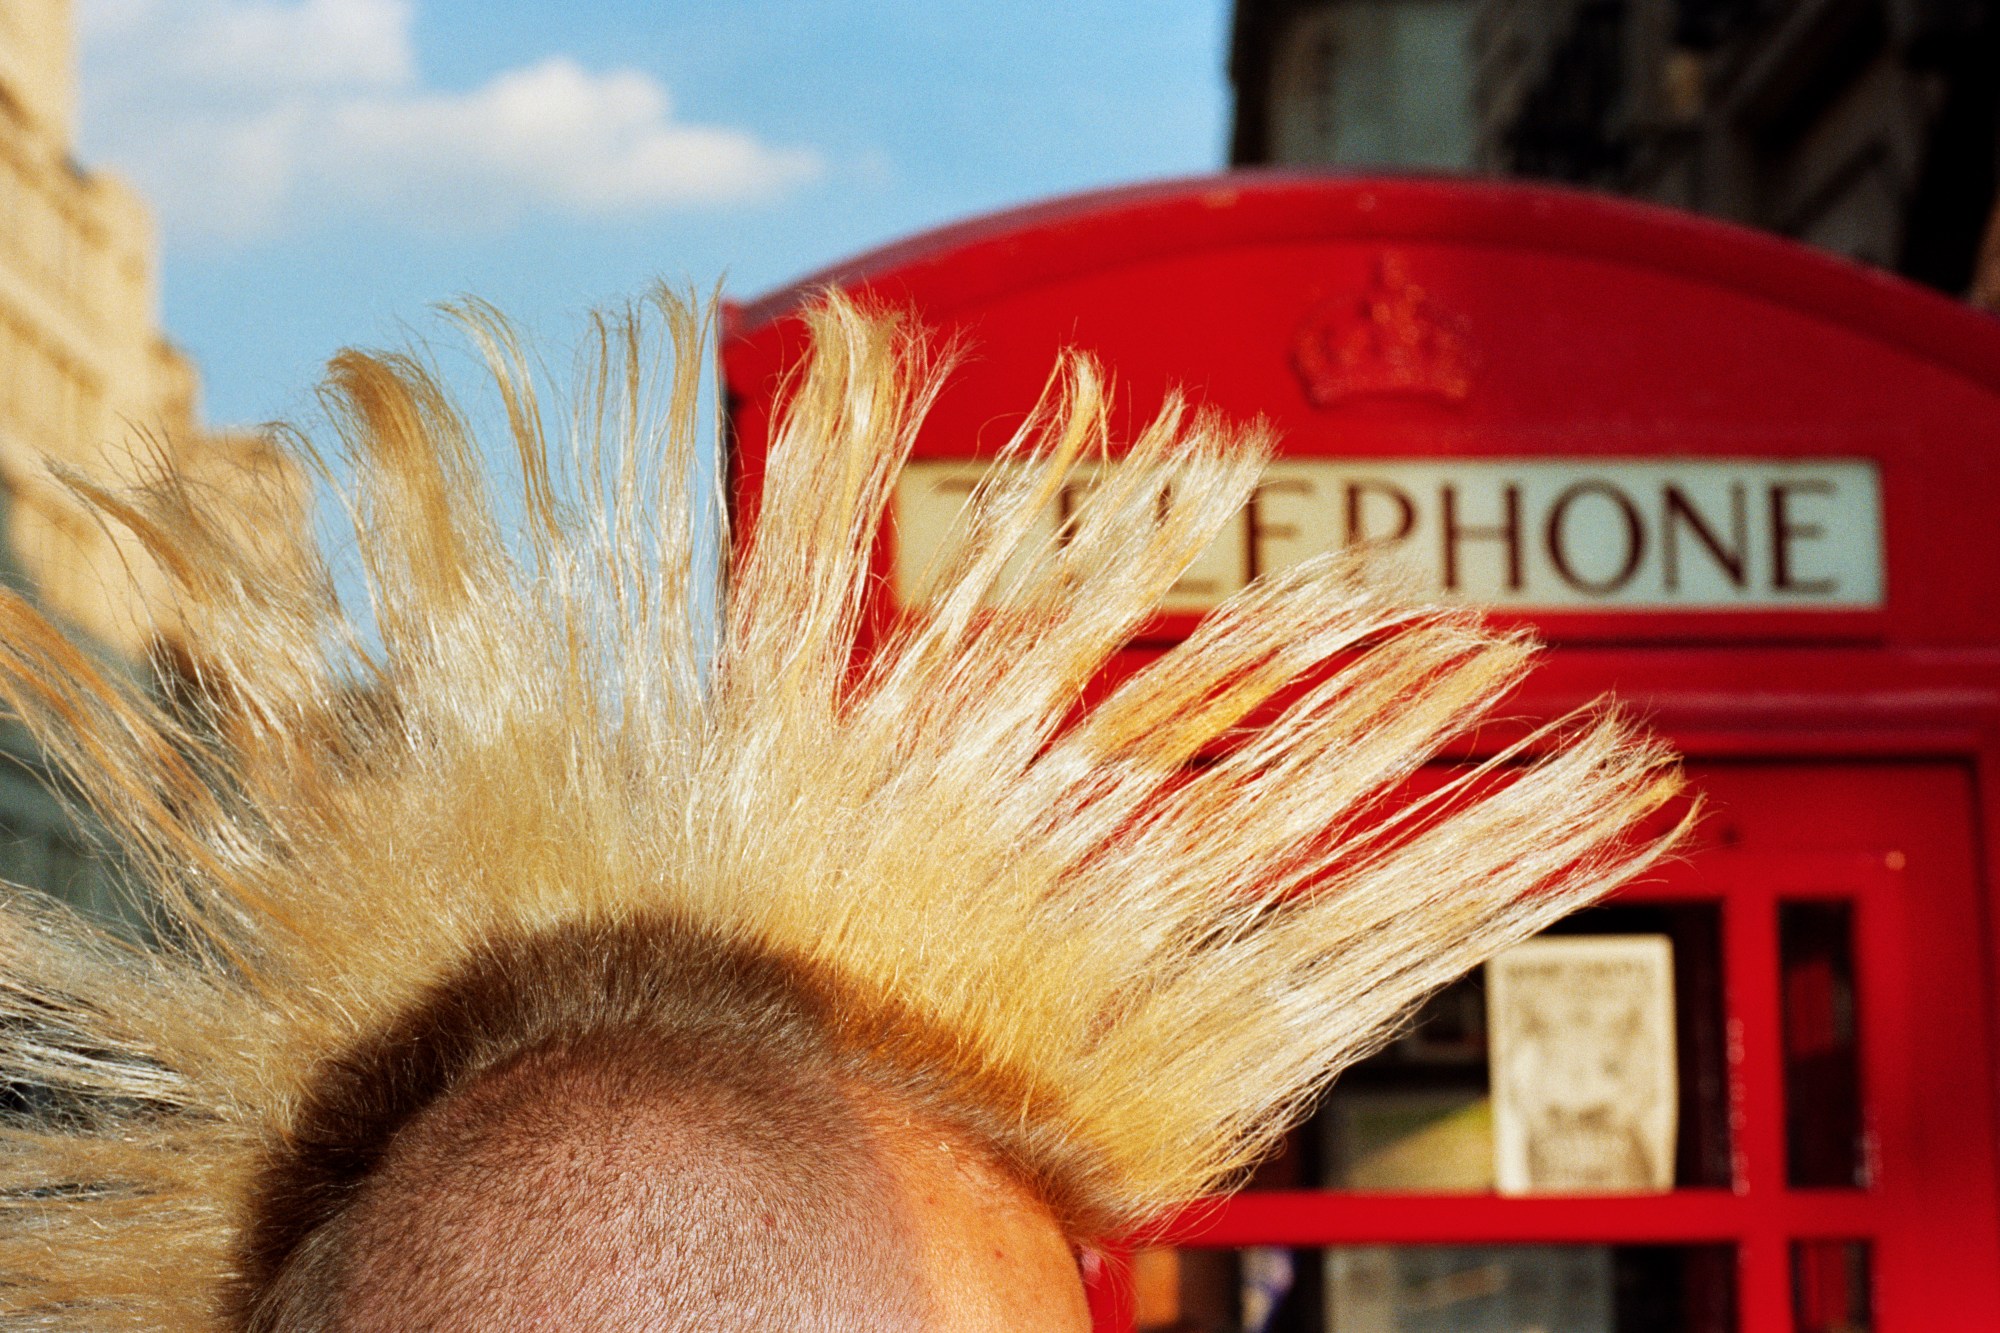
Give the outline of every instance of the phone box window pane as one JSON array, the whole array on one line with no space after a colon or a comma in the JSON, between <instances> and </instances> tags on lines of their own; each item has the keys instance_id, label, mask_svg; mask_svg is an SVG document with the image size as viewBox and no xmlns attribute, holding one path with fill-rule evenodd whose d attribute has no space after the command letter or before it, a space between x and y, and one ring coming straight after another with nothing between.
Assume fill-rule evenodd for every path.
<instances>
[{"instance_id":1,"label":"phone box window pane","mask_svg":"<svg viewBox=\"0 0 2000 1333\"><path fill-rule=\"evenodd\" d=\"M1788 1180L1793 1187L1855 1187L1867 1184L1858 1027L1858 1004L1853 947L1853 908L1846 902L1800 901L1781 904L1779 917Z\"/></svg>"},{"instance_id":2,"label":"phone box window pane","mask_svg":"<svg viewBox=\"0 0 2000 1333\"><path fill-rule=\"evenodd\" d=\"M1344 1074L1315 1113L1253 1178L1251 1189L1488 1193L1497 1189L1487 982L1483 971L1471 974L1431 998L1397 1040ZM1663 1079L1674 1091L1672 1182L1676 1187L1727 1187L1731 1182L1726 1051L1722 1010L1720 911L1715 904L1634 904L1590 909L1549 932L1553 936L1664 937L1670 945L1673 1075ZM1577 1103L1584 1090L1556 1088L1550 1098L1558 1103Z\"/></svg>"},{"instance_id":3,"label":"phone box window pane","mask_svg":"<svg viewBox=\"0 0 2000 1333\"><path fill-rule=\"evenodd\" d=\"M1359 1246L1320 1250L1262 1246L1235 1250L1153 1250L1134 1256L1134 1281L1139 1333L1523 1333L1734 1333L1734 1252L1726 1247L1506 1246Z\"/></svg>"},{"instance_id":4,"label":"phone box window pane","mask_svg":"<svg viewBox=\"0 0 2000 1333\"><path fill-rule=\"evenodd\" d=\"M1792 1248L1795 1333L1869 1333L1873 1328L1869 1245L1865 1241L1796 1241Z\"/></svg>"}]
</instances>

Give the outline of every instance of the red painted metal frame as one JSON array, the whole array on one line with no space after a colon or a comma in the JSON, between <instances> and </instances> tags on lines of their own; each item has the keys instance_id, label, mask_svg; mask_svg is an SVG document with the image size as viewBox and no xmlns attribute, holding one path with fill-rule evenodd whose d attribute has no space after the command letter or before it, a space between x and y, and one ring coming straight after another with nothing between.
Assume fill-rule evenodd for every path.
<instances>
[{"instance_id":1,"label":"red painted metal frame","mask_svg":"<svg viewBox=\"0 0 2000 1333\"><path fill-rule=\"evenodd\" d=\"M1472 238L1534 250L1630 262L1770 299L1836 323L1861 328L1921 358L1988 384L2000 381L2000 347L1984 315L1882 272L1757 232L1603 196L1552 188L1412 177L1393 179L1343 178L1308 172L1246 171L1219 176L1145 184L1040 203L933 230L830 266L734 310L733 333L746 333L785 318L820 291L896 288L928 305L973 306L1027 285L1173 255L1253 242L1324 242L1329 236L1400 244L1421 240L1460 242Z\"/></svg>"},{"instance_id":2,"label":"red painted metal frame","mask_svg":"<svg viewBox=\"0 0 2000 1333\"><path fill-rule=\"evenodd\" d=\"M971 353L918 445L918 455L951 457L988 450L1043 386L1055 348L1074 343L1114 365L1136 416L1176 384L1240 417L1266 415L1287 433L1286 452L1303 456L1469 457L1744 454L1811 457L1830 447L1882 461L1887 525L1895 533L1933 532L1989 480L1977 439L1939 448L1959 421L1989 417L2000 374L2000 324L1897 280L1788 243L1699 219L1590 196L1513 186L1252 175L1122 191L1010 213L881 250L730 313L724 362L744 494L754 494L772 394L800 348L795 309L818 287L836 284L880 304L915 307L928 322L965 337ZM1286 357L1294 326L1316 303L1355 291L1367 264L1384 251L1408 255L1428 287L1482 322L1487 381L1459 408L1409 401L1357 402L1328 413L1305 405ZM1906 562L1889 560L1892 595L1885 614L1797 612L1540 615L1536 623L1558 641L1881 642L1907 637L1915 620L1945 620L1963 641L1991 643L1966 604L1935 585L1898 588ZM2000 553L1990 531L1959 548L1966 566Z\"/></svg>"},{"instance_id":3,"label":"red painted metal frame","mask_svg":"<svg viewBox=\"0 0 2000 1333\"><path fill-rule=\"evenodd\" d=\"M1836 863L1861 912L1866 1075L1883 1161L1882 1187L1868 1192L1784 1190L1776 1038L1774 888L1728 870L1729 828L1717 828L1682 892L1724 892L1726 964L1743 1059L1731 1078L1741 1117L1738 1187L1639 1199L1525 1199L1299 1195L1244 1196L1205 1215L1201 1243L1521 1240L1734 1241L1741 1257L1743 1328L1762 1333L1790 1328L1787 1237L1873 1238L1883 1333L1949 1328L2000 1333L2000 1069L1994 977L2000 961L2000 649L2000 323L1881 274L1741 229L1598 197L1522 186L1254 174L1171 183L1066 200L949 228L854 260L728 314L723 352L736 513L751 522L778 383L801 351L798 306L824 285L915 311L970 349L916 446L923 457L981 457L1036 395L1059 346L1082 345L1116 370L1128 427L1175 383L1235 416L1265 415L1298 457L1870 456L1882 469L1887 603L1874 612L1586 613L1524 617L1557 645L1515 708L1525 723L1613 691L1648 715L1695 760L1824 780L1824 812L1851 804L1906 764L1964 773L1965 890L1947 914L1878 857L1893 839L1857 847L1779 791L1755 799L1788 810L1803 840L1779 857L1795 870ZM1461 403L1394 397L1314 406L1287 361L1288 338L1317 305L1349 297L1381 255L1395 254L1478 335L1484 376ZM1113 1266L1096 1293L1103 1329L1130 1317ZM1945 1269L1971 1275L1957 1292L1926 1281L1922 1237ZM1956 1143L1960 1178L1924 1154ZM1170 642L1186 624L1162 621L1148 640ZM1120 660L1126 670L1157 650L1142 643Z\"/></svg>"},{"instance_id":4,"label":"red painted metal frame","mask_svg":"<svg viewBox=\"0 0 2000 1333\"><path fill-rule=\"evenodd\" d=\"M1628 891L1622 902L1711 901L1721 904L1734 1174L1732 1189L1683 1189L1664 1195L1519 1198L1351 1193L1249 1193L1196 1211L1166 1232L1162 1243L1205 1246L1413 1244L1731 1244L1739 1252L1739 1307L1746 1328L1785 1327L1790 1318L1789 1243L1796 1239L1881 1240L1897 1205L1891 1189L1907 1174L1910 1126L1905 1122L1869 1125L1879 1158L1877 1189L1795 1189L1786 1185L1776 913L1781 900L1838 899L1855 902L1860 919L1857 934L1874 945L1862 953L1864 1103L1872 1111L1900 1104L1876 1091L1906 1084L1904 1031L1910 1019L1901 972L1900 873L1880 856L1849 854L1746 855L1723 852L1706 855L1672 879Z\"/></svg>"},{"instance_id":5,"label":"red painted metal frame","mask_svg":"<svg viewBox=\"0 0 2000 1333\"><path fill-rule=\"evenodd\" d=\"M1920 961L1950 969L1951 935L1960 930L1969 882L1949 883L1953 848L1940 846L1911 805L1934 796L1873 787L1885 805L1906 807L1881 813L1853 807L1869 800L1872 782L1899 785L1893 768L1873 763L1831 801L1813 801L1828 816L1855 832L1834 841L1881 844L1885 830L1907 816L1905 845L1874 851L1727 851L1734 813L1721 809L1708 845L1660 881L1627 892L1625 901L1716 901L1721 907L1734 1185L1657 1196L1506 1198L1375 1193L1246 1193L1170 1223L1155 1243L1195 1246L1421 1244L1728 1244L1736 1250L1737 1298L1744 1328L1789 1328L1791 1243L1814 1239L1867 1242L1872 1248L1884 1328L1986 1328L2000 1296L1991 1265L1943 1255L1964 1221L1982 1254L1996 1242L1990 1207L1972 1217L1940 1193L1965 1193L1963 1173L1993 1169L1990 1135L1944 1117L1925 1126L1912 1096L1951 1085L1958 1073L1938 1040L1939 1023L1910 1003L1911 969ZM1856 905L1862 1058L1871 1184L1866 1189L1791 1188L1786 1182L1776 912L1781 901L1846 900ZM1976 1079L1963 1094L1985 1124L1991 1110ZM1932 785L1960 785L1958 765L1932 766ZM1752 842L1769 843L1774 819L1746 832ZM1954 986L1976 988L1977 967L1959 969ZM1925 899L1959 897L1948 911ZM1991 1051L1983 1034L1969 1043L1975 1051ZM1920 907L1921 927L1912 934L1909 918Z\"/></svg>"}]
</instances>

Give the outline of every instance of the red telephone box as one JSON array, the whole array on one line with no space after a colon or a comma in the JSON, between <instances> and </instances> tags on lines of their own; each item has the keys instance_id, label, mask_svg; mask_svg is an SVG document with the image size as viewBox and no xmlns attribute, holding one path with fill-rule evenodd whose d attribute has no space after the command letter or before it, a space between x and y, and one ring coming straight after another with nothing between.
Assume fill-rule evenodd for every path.
<instances>
[{"instance_id":1,"label":"red telephone box","mask_svg":"<svg viewBox=\"0 0 2000 1333\"><path fill-rule=\"evenodd\" d=\"M1088 348L1112 367L1135 420L1171 387L1283 431L1282 452L1238 526L1176 594L1192 614L1260 570L1354 539L1384 542L1434 591L1534 625L1553 648L1520 708L1549 716L1611 690L1650 716L1683 750L1709 811L1684 862L1562 928L1567 959L1636 958L1603 1009L1570 1004L1582 974L1556 967L1475 977L1439 997L1405 1036L1351 1073L1251 1188L1136 1255L1098 1295L1104 1329L1659 1331L2000 1330L2000 1067L1995 1044L2000 841L2000 323L1904 283L1749 231L1596 197L1509 185L1245 175L1110 192L953 227L877 252L730 313L723 355L739 485L758 475L774 387L799 344L792 311L828 283L913 309L971 349L931 417L897 499L895 544L916 552L942 506L1040 390L1058 347Z\"/></svg>"}]
</instances>

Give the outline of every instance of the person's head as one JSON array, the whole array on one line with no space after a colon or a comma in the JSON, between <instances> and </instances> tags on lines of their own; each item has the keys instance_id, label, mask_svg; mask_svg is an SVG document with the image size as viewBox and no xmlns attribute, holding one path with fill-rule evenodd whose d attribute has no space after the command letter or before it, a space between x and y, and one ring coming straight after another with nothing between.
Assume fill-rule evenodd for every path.
<instances>
[{"instance_id":1,"label":"person's head","mask_svg":"<svg viewBox=\"0 0 2000 1333\"><path fill-rule=\"evenodd\" d=\"M933 377L905 327L835 299L808 314L812 349L729 551L726 599L706 633L694 429L704 351L692 309L660 302L680 352L663 379L637 319L603 321L567 419L540 400L509 330L477 307L460 315L491 362L521 486L500 499L462 413L413 357L342 354L323 395L347 454L368 625L349 616L317 551L275 561L190 480L167 472L135 495L89 494L178 588L188 675L178 713L101 668L17 596L0 596L0 694L97 808L158 928L148 948L20 899L0 904L0 1078L54 1089L59 1115L0 1123L0 1318L40 1327L294 1333L540 1329L1045 1331L1086 1323L1073 1250L1238 1180L1324 1087L1435 986L1649 865L1663 842L1633 834L1676 789L1663 753L1612 716L1594 713L1506 752L1414 807L1396 802L1404 780L1506 696L1530 649L1459 614L1406 608L1343 560L1286 570L1210 616L1187 641L1113 687L1107 666L1244 502L1262 464L1258 441L1171 402L1058 529L1051 512L1109 428L1101 376L1076 360L1002 453L921 595L882 607L878 540Z\"/></svg>"},{"instance_id":2,"label":"person's head","mask_svg":"<svg viewBox=\"0 0 2000 1333\"><path fill-rule=\"evenodd\" d=\"M244 1325L277 1333L718 1328L993 1333L1087 1328L1076 1253L1044 1187L979 1124L985 1115L890 1055L841 1041L839 1009L860 1003L838 981L755 956L666 918L610 926L574 925L491 952L445 982L401 1023L329 1069L256 1195L258 1247L239 1291Z\"/></svg>"}]
</instances>

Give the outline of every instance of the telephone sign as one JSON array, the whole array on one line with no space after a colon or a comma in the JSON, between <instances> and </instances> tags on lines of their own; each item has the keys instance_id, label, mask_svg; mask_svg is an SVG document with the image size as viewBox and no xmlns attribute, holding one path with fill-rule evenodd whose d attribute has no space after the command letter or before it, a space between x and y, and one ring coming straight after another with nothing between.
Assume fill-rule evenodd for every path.
<instances>
[{"instance_id":1,"label":"telephone sign","mask_svg":"<svg viewBox=\"0 0 2000 1333\"><path fill-rule=\"evenodd\" d=\"M1260 574L1326 551L1364 545L1398 566L1407 587L1439 600L1524 609L1877 609L1883 582L1879 478L1871 459L1696 459L1279 459L1270 466L1237 517L1166 598L1168 611L1209 610ZM920 459L910 464L899 481L894 507L895 588L905 602L921 598L926 569L991 468L978 462ZM1073 472L1059 504L1046 517L1048 539L1060 542L1063 522L1116 462Z\"/></svg>"}]
</instances>

